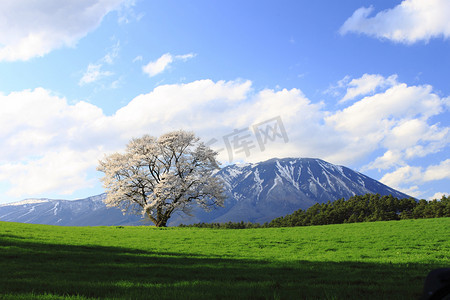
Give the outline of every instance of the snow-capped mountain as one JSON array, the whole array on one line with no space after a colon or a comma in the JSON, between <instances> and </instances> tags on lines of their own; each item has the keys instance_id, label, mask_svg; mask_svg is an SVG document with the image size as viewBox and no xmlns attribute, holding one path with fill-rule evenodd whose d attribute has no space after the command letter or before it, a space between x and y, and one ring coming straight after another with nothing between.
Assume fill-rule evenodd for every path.
<instances>
[{"instance_id":1,"label":"snow-capped mountain","mask_svg":"<svg viewBox=\"0 0 450 300\"><path fill-rule=\"evenodd\" d=\"M224 179L228 196L224 207L207 213L201 211L195 212L194 222L232 222L246 221L264 223L277 217L289 214L299 209L306 209L317 203L323 203L343 198L347 199L355 195L361 195L369 193L377 193L381 195L390 195L400 198L409 198L409 196L385 185L360 173L343 166L337 166L319 159L305 158L274 159L254 164L230 165L220 170L217 175ZM189 222L189 218L184 218L184 222Z\"/></svg>"},{"instance_id":2,"label":"snow-capped mountain","mask_svg":"<svg viewBox=\"0 0 450 300\"><path fill-rule=\"evenodd\" d=\"M390 195L400 198L407 198L408 196L360 173L345 167L334 165L319 159L305 158L287 158L283 159L273 159L263 162L252 164L231 165L223 168L215 175L222 177L225 183L227 198L224 208L219 208L207 213L200 209L194 209L192 217L176 213L169 221L169 225L187 224L201 222L265 222L277 217L289 214L299 209L306 209L316 203L323 203L334 200L369 193L377 193L383 195ZM7 221L60 225L84 226L107 225L140 225L145 224L140 216L124 215L116 208L107 208L102 201L106 194L96 196L76 201L41 199L28 200L0 206L0 221Z\"/></svg>"},{"instance_id":3,"label":"snow-capped mountain","mask_svg":"<svg viewBox=\"0 0 450 300\"><path fill-rule=\"evenodd\" d=\"M88 226L111 225L142 225L140 216L128 215L124 216L120 210L115 208L110 209L106 207L102 200L105 198L106 194L102 194L84 199L71 201L67 200L35 199L29 199L13 203L0 206L0 221L5 221L27 223L56 225L69 226Z\"/></svg>"}]
</instances>

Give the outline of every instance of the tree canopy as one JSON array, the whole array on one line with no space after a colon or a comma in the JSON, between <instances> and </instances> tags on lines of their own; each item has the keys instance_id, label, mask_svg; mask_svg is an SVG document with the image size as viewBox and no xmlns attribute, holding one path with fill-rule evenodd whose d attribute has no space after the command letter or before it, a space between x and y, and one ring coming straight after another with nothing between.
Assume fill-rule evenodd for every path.
<instances>
[{"instance_id":1,"label":"tree canopy","mask_svg":"<svg viewBox=\"0 0 450 300\"><path fill-rule=\"evenodd\" d=\"M126 147L125 153L114 153L99 161L97 169L105 174L102 180L107 193L105 203L109 206L121 207L124 212L140 213L146 216L158 227L165 227L173 212L180 211L189 214L194 203L207 210L217 206L222 206L225 200L223 182L218 178L213 176L215 170L220 168L216 159L217 153L208 147L193 133L180 130L167 133L157 138L147 135L140 138L133 138Z\"/></svg>"}]
</instances>

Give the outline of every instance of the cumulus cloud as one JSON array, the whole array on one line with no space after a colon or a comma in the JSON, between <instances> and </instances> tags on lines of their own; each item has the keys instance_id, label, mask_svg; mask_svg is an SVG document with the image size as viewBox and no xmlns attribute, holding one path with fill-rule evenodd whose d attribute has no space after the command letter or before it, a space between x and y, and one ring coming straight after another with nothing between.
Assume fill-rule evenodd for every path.
<instances>
[{"instance_id":1,"label":"cumulus cloud","mask_svg":"<svg viewBox=\"0 0 450 300\"><path fill-rule=\"evenodd\" d=\"M32 1L22 0L5 0L0 3L0 45L0 61L10 61L27 60L47 54L53 50L63 47L74 46L76 42L98 26L105 15L113 10L118 9L124 0L69 0L65 1L53 0Z\"/></svg>"},{"instance_id":2,"label":"cumulus cloud","mask_svg":"<svg viewBox=\"0 0 450 300\"><path fill-rule=\"evenodd\" d=\"M414 183L413 190L416 185L425 183L427 182L445 179L450 179L450 159L446 160L442 161L437 165L431 165L425 168L412 166L407 165L399 168L392 172L386 174L382 177L380 181L387 185L400 190L408 190L408 186ZM409 188L411 191L411 186Z\"/></svg>"},{"instance_id":3,"label":"cumulus cloud","mask_svg":"<svg viewBox=\"0 0 450 300\"><path fill-rule=\"evenodd\" d=\"M436 192L438 193L436 193L427 200L432 200L436 199L440 200L443 196L449 197L450 195L450 193Z\"/></svg>"},{"instance_id":4,"label":"cumulus cloud","mask_svg":"<svg viewBox=\"0 0 450 300\"><path fill-rule=\"evenodd\" d=\"M342 109L332 113L325 117L326 124L336 130L335 134L345 141L345 145L336 152L336 157L343 161L349 154L356 158L362 158L370 156L377 152L382 151L382 155L375 158L362 167L362 171L377 169L385 174L380 181L390 186L414 196L420 196L419 185L427 182L446 178L445 168L446 164L432 167L424 171L421 167L411 166L410 162L414 159L445 151L450 143L450 127L443 126L435 121L435 117L448 110L448 104L449 98L444 98L434 93L432 87L428 85L409 86L397 81L397 77L393 75L386 78L380 75L370 75L366 74L359 78L351 80L347 77L340 81L339 88L348 90L346 95L340 103L345 104L347 100L362 96L362 98Z\"/></svg>"},{"instance_id":5,"label":"cumulus cloud","mask_svg":"<svg viewBox=\"0 0 450 300\"><path fill-rule=\"evenodd\" d=\"M418 140L425 141L436 140L436 136L445 136L448 142L448 128L440 128L436 125L427 123L430 117L440 114L445 108L447 100L438 96L432 92L432 87L427 85L417 86L408 86L403 83L398 83L372 96L367 96L344 109L331 114L325 118L326 123L340 132L347 134L349 148L348 152L358 157L366 154L381 146L403 150L414 145ZM426 132L426 138L421 136ZM433 145L438 146L439 142Z\"/></svg>"},{"instance_id":6,"label":"cumulus cloud","mask_svg":"<svg viewBox=\"0 0 450 300\"><path fill-rule=\"evenodd\" d=\"M340 29L341 34L352 32L365 34L379 38L391 40L395 42L410 44L420 41L428 41L432 38L442 37L446 38L450 37L450 2L447 0L404 0L400 4L393 8L382 11L371 17L370 16L374 10L373 6L368 8L364 7L357 9L349 19L347 19Z\"/></svg>"},{"instance_id":7,"label":"cumulus cloud","mask_svg":"<svg viewBox=\"0 0 450 300\"><path fill-rule=\"evenodd\" d=\"M389 169L395 166L404 165L403 155L401 151L395 150L387 150L382 156L378 157L373 161L367 165L363 166L362 171L366 171L372 169L377 169L382 170Z\"/></svg>"},{"instance_id":8,"label":"cumulus cloud","mask_svg":"<svg viewBox=\"0 0 450 300\"><path fill-rule=\"evenodd\" d=\"M382 179L395 187L405 181L411 191L421 182L448 178L449 161L424 169L407 165L411 158L441 151L449 144L449 129L431 122L432 118L446 109L446 99L435 95L430 86L410 86L397 82L393 85L381 85L373 92L338 111L327 111L324 103L312 103L299 89L273 89L253 90L251 81L236 80L232 81L197 80L189 83L161 85L148 92L137 96L112 115L105 115L99 107L83 101L73 104L47 90L40 88L0 95L0 137L2 144L0 151L0 181L10 184L10 194L17 196L45 196L45 192L56 191L68 193L98 181L98 174L94 173L97 161L103 154L121 150L130 138L148 134L158 136L166 132L182 128L195 131L205 142L211 141L211 147L219 152L219 159L224 162L232 160L254 162L276 157L319 157L331 162L345 165L366 159L383 150L383 155L375 158L366 166L366 170L378 168L388 172ZM272 128L283 125L287 139L280 138L270 141L263 150L259 145L254 130L258 126L268 126ZM248 142L253 144L249 155L225 143L228 137L233 138L236 131L248 137ZM379 82L387 82L388 78L380 78Z\"/></svg>"},{"instance_id":9,"label":"cumulus cloud","mask_svg":"<svg viewBox=\"0 0 450 300\"><path fill-rule=\"evenodd\" d=\"M104 117L101 109L91 104L82 101L70 106L66 99L56 96L49 91L41 88L37 89L11 93L7 95L0 95L0 102L2 106L0 113L0 136L3 146L0 150L0 163L18 161L30 156L43 156L51 149L62 146L80 148L82 140L77 140L82 134L85 138L90 136L92 131Z\"/></svg>"},{"instance_id":10,"label":"cumulus cloud","mask_svg":"<svg viewBox=\"0 0 450 300\"><path fill-rule=\"evenodd\" d=\"M428 167L424 174L423 179L425 181L431 181L445 179L450 179L450 159L446 159L448 160L443 161L438 165L433 165Z\"/></svg>"},{"instance_id":11,"label":"cumulus cloud","mask_svg":"<svg viewBox=\"0 0 450 300\"><path fill-rule=\"evenodd\" d=\"M70 149L62 149L52 152L48 152L41 157L29 161L23 162L9 163L0 165L0 180L6 180L10 182L12 187L7 193L12 196L19 197L26 195L30 195L43 194L50 191L54 193L63 194L70 194L76 191L76 190L94 186L97 182L95 180L87 178L87 171L97 162L97 158L99 154L98 150L81 151L77 151Z\"/></svg>"},{"instance_id":12,"label":"cumulus cloud","mask_svg":"<svg viewBox=\"0 0 450 300\"><path fill-rule=\"evenodd\" d=\"M97 107L85 102L80 102L74 105L69 105L65 99L54 95L45 89L39 88L38 89L12 93L8 95L0 95L0 102L2 106L0 113L0 137L3 145L0 151L0 180L9 182L11 186L9 194L14 196L33 195L50 191L62 193L70 193L79 188L93 185L90 181L86 179L86 173L99 156L101 151L94 142L98 134L108 133L104 127L102 131L103 112Z\"/></svg>"},{"instance_id":13,"label":"cumulus cloud","mask_svg":"<svg viewBox=\"0 0 450 300\"><path fill-rule=\"evenodd\" d=\"M223 81L199 80L187 84L163 85L156 88L150 93L137 96L125 107L117 111L113 117L115 124L122 124L121 130L126 137L132 134L140 135L150 131L159 133L180 128L188 128L194 131L207 141L212 140L218 140L212 147L217 150L223 149L219 154L219 159L223 161L229 161L229 154L225 144L225 138L236 130L243 131L243 135L250 135L249 143L254 147L251 156L247 157L242 153L234 153L233 160L258 161L274 157L297 156L301 153L306 156L317 156L323 153L321 149L328 149L323 145L332 143L334 139L321 139L319 133L325 134L326 129L321 124L322 113L320 110L323 105L312 103L297 89L275 91L271 89L266 89L256 92L252 90L250 81ZM280 116L290 141L295 140L302 142L285 144L283 139L276 140L279 144L274 143L270 151L261 151L252 130L253 126ZM317 132L319 135L311 135L310 132Z\"/></svg>"},{"instance_id":14,"label":"cumulus cloud","mask_svg":"<svg viewBox=\"0 0 450 300\"><path fill-rule=\"evenodd\" d=\"M169 53L165 53L167 54L164 54L155 61L152 61L142 67L143 72L147 74L151 77L155 76L161 73L167 69L173 62L177 60L186 61L196 56L192 53L182 55L178 55L174 56Z\"/></svg>"},{"instance_id":15,"label":"cumulus cloud","mask_svg":"<svg viewBox=\"0 0 450 300\"><path fill-rule=\"evenodd\" d=\"M130 138L147 134L158 136L163 133L181 128L195 131L205 142L216 138L218 142L211 147L221 150L219 159L223 161L229 160L229 154L225 148L224 137L238 129L253 137L254 146L251 157L247 157L242 153L235 152L234 160L256 161L276 156L297 156L300 151L307 156L317 153L314 149L314 143L321 143L322 139L310 135L310 132L322 130L314 124L320 123L322 104L312 104L298 89L276 91L267 89L255 92L250 81L223 81L199 80L184 84L161 85L148 93L137 96L111 116L107 116L97 106L84 102L69 104L66 99L55 95L50 91L41 88L1 95L0 100L5 106L0 112L0 136L3 146L0 150L0 180L8 182L11 187L9 193L15 196L34 196L48 192L71 192L83 186L91 186L93 178L86 175L94 170L98 159L105 153L121 150ZM265 152L259 149L252 130L252 125L266 126L264 122L279 116L291 141L300 140L302 136L306 137L299 143L292 142L287 143L283 140L274 141L272 147L267 146Z\"/></svg>"},{"instance_id":16,"label":"cumulus cloud","mask_svg":"<svg viewBox=\"0 0 450 300\"><path fill-rule=\"evenodd\" d=\"M190 92L192 99L205 92L194 108L216 99L227 102L245 98L250 86L249 82L238 83L230 82L209 82L195 82L190 85L161 87L150 94L138 97L114 116L105 116L100 108L85 102L79 102L73 105L68 104L66 99L54 95L49 91L41 88L11 93L7 95L0 95L2 106L0 113L0 137L2 141L0 166L1 180L8 181L11 185L10 194L15 196L26 195L33 195L50 191L69 192L89 183L86 174L89 168L95 168L96 161L104 152L117 150L125 144L129 138L145 133L161 134L166 128L161 128L161 111L171 110L170 106L157 107L154 103L161 102L162 97L173 95L168 100L173 104L181 103ZM152 111L147 115L136 114L148 108ZM123 122L128 119L132 120L132 126ZM181 111L176 111L172 117L181 115ZM180 122L179 126L189 126Z\"/></svg>"},{"instance_id":17,"label":"cumulus cloud","mask_svg":"<svg viewBox=\"0 0 450 300\"><path fill-rule=\"evenodd\" d=\"M423 182L423 173L421 167L405 166L398 168L394 171L386 174L382 177L380 181L385 184L391 187L402 189L405 185L410 184L416 182Z\"/></svg>"}]
</instances>

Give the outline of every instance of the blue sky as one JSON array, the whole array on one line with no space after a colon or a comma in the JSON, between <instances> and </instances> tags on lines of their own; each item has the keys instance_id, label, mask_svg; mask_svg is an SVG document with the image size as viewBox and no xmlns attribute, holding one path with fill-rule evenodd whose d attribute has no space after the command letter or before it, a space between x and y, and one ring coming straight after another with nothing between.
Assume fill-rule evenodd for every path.
<instances>
[{"instance_id":1,"label":"blue sky","mask_svg":"<svg viewBox=\"0 0 450 300\"><path fill-rule=\"evenodd\" d=\"M104 192L96 168L99 159L110 153L122 150L130 139L145 134L156 136L177 129L192 130L219 153L219 159L223 164L260 161L275 157L317 157L335 164L348 166L412 196L428 199L450 193L450 9L448 0L362 1L260 1L162 0L158 1L130 0L44 0L40 1L8 0L0 3L0 190L0 204L31 198L78 199Z\"/></svg>"}]
</instances>

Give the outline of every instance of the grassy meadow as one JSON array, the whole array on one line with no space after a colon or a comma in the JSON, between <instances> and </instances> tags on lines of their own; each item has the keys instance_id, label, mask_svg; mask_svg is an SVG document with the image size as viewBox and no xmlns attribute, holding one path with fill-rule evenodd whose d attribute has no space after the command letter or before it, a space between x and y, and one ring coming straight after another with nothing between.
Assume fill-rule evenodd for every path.
<instances>
[{"instance_id":1,"label":"grassy meadow","mask_svg":"<svg viewBox=\"0 0 450 300\"><path fill-rule=\"evenodd\" d=\"M433 268L450 267L450 218L428 219L285 228L265 228L236 230L184 228L124 227L63 227L0 222L0 299L248 299L419 299L426 274Z\"/></svg>"}]
</instances>

